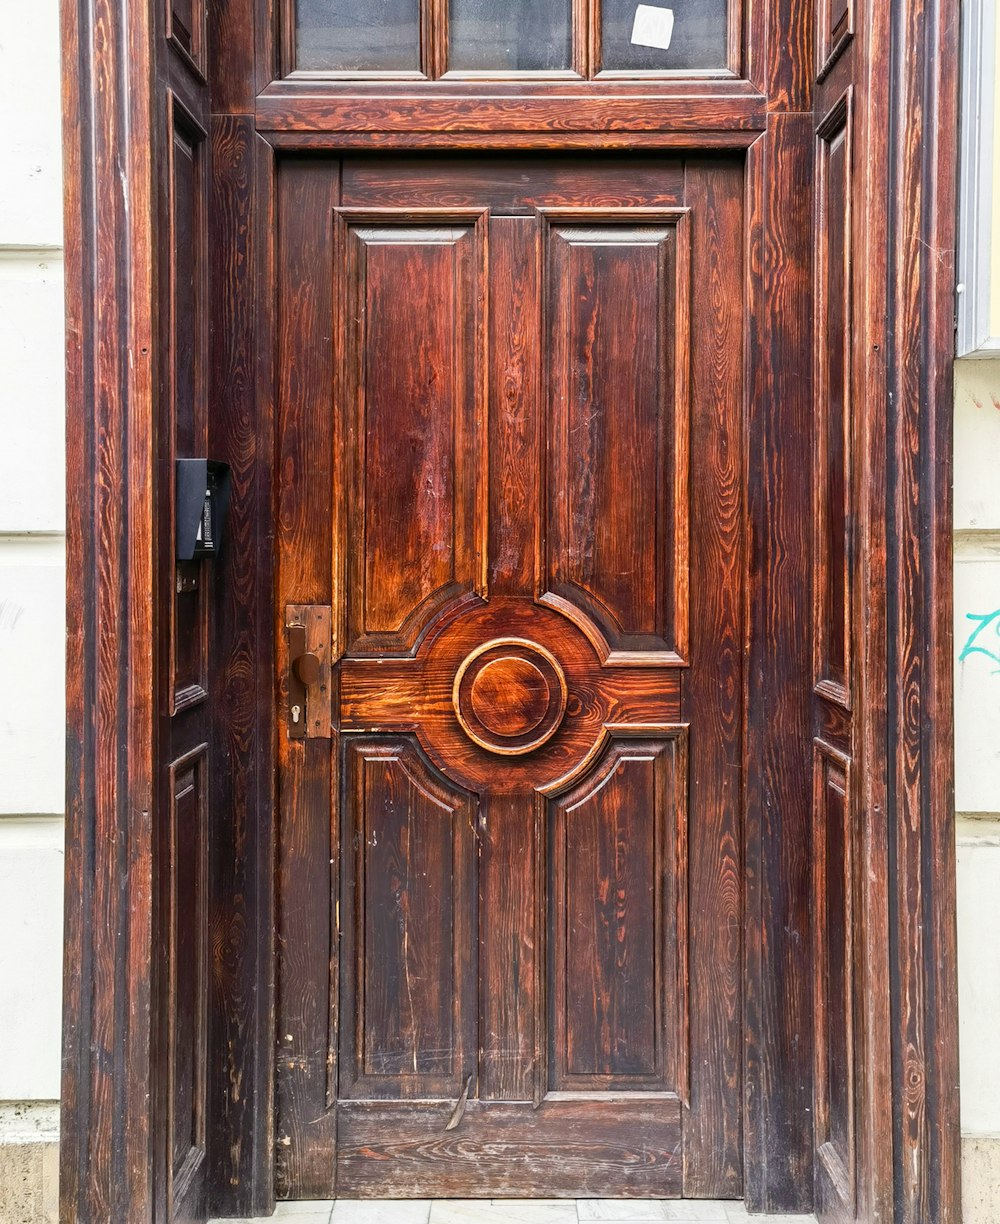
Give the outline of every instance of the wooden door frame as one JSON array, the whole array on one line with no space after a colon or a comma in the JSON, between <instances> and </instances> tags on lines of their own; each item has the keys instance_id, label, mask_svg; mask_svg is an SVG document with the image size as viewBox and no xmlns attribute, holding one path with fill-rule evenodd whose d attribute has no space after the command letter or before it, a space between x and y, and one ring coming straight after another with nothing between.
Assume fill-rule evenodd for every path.
<instances>
[{"instance_id":1,"label":"wooden door frame","mask_svg":"<svg viewBox=\"0 0 1000 1224\"><path fill-rule=\"evenodd\" d=\"M162 1219L156 1184L162 1101L157 1052L156 824L162 802L160 720L165 684L158 661L165 616L157 574L170 531L164 526L163 435L157 421L161 351L158 195L166 140L156 112L166 12L159 0L63 0L67 311L68 596L66 914L61 1180L62 1220L84 1224ZM868 1067L859 1108L860 1219L949 1224L960 1216L952 735L951 452L958 24L946 5L918 0L855 0L864 74L858 93L860 181L855 210L868 276L852 342L864 389L859 415L864 472L859 569L865 612L857 631L862 719L859 760L867 940L857 969L864 1012L858 1059ZM209 1092L209 1208L230 1214L266 1212L273 1203L270 824L273 792L269 462L267 310L258 331L239 326L267 282L273 150L256 128L268 23L237 29L223 0L208 7L209 34L224 38L226 62L212 86L210 202L217 216L211 297L216 324L233 332L212 369L212 451L234 462L233 548L215 575L213 746L228 762L212 826L212 1011ZM787 1144L779 1122L810 1094L809 1079L777 1076L767 1060L782 1042L782 1066L802 1069L809 1061L808 958L760 937L800 926L804 915L788 911L803 862L780 838L780 805L801 803L793 770L770 779L748 813L749 833L773 851L748 860L748 890L762 922L747 940L747 974L777 983L773 995L748 1006L747 1199L757 1208L788 1206L812 1176L800 1142ZM784 239L789 206L809 173L813 120L800 82L766 82L767 65L750 63L770 111L748 158L752 218L749 284L760 308L777 303L769 352L750 352L750 377L764 377L774 404L793 388L810 338L792 312L809 290L798 280L774 280L768 250ZM810 626L772 611L790 592L780 553L797 524L752 517L752 670L784 646L800 652ZM782 437L777 468L763 465L751 496L761 514L777 480L808 480L808 456L776 410L749 425L761 452ZM793 0L752 0L748 23L782 36L812 29L812 6ZM803 702L793 676L768 675L773 710ZM763 713L749 747L767 754Z\"/></svg>"}]
</instances>

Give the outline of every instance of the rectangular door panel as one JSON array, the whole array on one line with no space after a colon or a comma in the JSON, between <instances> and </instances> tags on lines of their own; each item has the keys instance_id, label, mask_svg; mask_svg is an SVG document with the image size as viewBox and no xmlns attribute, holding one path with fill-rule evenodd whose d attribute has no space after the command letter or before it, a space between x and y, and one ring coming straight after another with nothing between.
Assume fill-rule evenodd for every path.
<instances>
[{"instance_id":1,"label":"rectangular door panel","mask_svg":"<svg viewBox=\"0 0 1000 1224\"><path fill-rule=\"evenodd\" d=\"M689 254L686 213L657 216L609 215L598 212L582 217L546 213L547 273L545 323L549 465L545 596L602 638L600 646L611 662L626 662L633 654L645 662L652 651L670 662L681 662L686 648L687 583L688 289Z\"/></svg>"},{"instance_id":2,"label":"rectangular door panel","mask_svg":"<svg viewBox=\"0 0 1000 1224\"><path fill-rule=\"evenodd\" d=\"M340 1096L364 1098L459 1097L474 1062L475 1004L474 797L450 787L432 771L412 743L397 739L345 738L343 864L341 903L341 955L352 970L342 974Z\"/></svg>"},{"instance_id":3,"label":"rectangular door panel","mask_svg":"<svg viewBox=\"0 0 1000 1224\"><path fill-rule=\"evenodd\" d=\"M553 943L550 982L550 1085L553 1090L678 1091L686 1066L684 1001L686 892L684 876L685 760L683 733L672 741L616 740L597 769L564 796L550 801L549 831L552 843L548 889Z\"/></svg>"},{"instance_id":4,"label":"rectangular door panel","mask_svg":"<svg viewBox=\"0 0 1000 1224\"><path fill-rule=\"evenodd\" d=\"M351 208L396 207L419 208L452 208L489 207L493 216L532 215L537 208L586 208L590 209L667 208L681 204L685 190L681 162L664 160L663 156L623 153L609 159L587 159L556 153L495 154L488 157L429 153L351 159L343 166L343 202Z\"/></svg>"},{"instance_id":5,"label":"rectangular door panel","mask_svg":"<svg viewBox=\"0 0 1000 1224\"><path fill-rule=\"evenodd\" d=\"M814 1002L816 1019L815 1078L817 1173L816 1185L820 1208L852 1219L856 1204L854 1021L854 838L852 822L851 765L849 758L821 740L814 741L813 842Z\"/></svg>"},{"instance_id":6,"label":"rectangular door panel","mask_svg":"<svg viewBox=\"0 0 1000 1224\"><path fill-rule=\"evenodd\" d=\"M458 1129L446 1129L455 1115L451 1104L415 1103L408 1107L349 1101L340 1110L338 1132L338 1190L344 1197L580 1197L677 1198L681 1192L681 1110L678 1100L667 1098L642 1102L545 1100L537 1109L530 1104L469 1102Z\"/></svg>"},{"instance_id":7,"label":"rectangular door panel","mask_svg":"<svg viewBox=\"0 0 1000 1224\"><path fill-rule=\"evenodd\" d=\"M480 509L486 435L483 378L486 218L437 214L433 218L381 213L363 217L338 211L338 244L342 283L343 352L340 363L346 434L346 581L347 651L352 654L409 651L430 619L451 599L478 592L482 585L484 512Z\"/></svg>"}]
</instances>

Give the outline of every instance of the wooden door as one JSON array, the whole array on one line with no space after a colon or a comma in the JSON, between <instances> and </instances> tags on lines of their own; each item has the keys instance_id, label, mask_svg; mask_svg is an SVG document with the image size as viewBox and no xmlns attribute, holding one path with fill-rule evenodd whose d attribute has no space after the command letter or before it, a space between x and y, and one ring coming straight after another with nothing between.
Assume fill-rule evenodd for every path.
<instances>
[{"instance_id":1,"label":"wooden door","mask_svg":"<svg viewBox=\"0 0 1000 1224\"><path fill-rule=\"evenodd\" d=\"M397 155L283 159L278 172L278 602L280 808L278 842L278 1190L282 1196L738 1195L742 1192L742 789L744 601L744 172L741 160L716 156ZM303 649L317 657L318 672L298 678L288 664Z\"/></svg>"}]
</instances>

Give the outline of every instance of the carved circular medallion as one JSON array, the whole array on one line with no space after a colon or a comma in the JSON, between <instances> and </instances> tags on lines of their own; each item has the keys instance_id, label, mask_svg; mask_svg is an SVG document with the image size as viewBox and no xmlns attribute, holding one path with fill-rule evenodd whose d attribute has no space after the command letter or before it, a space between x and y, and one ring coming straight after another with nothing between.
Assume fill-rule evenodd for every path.
<instances>
[{"instance_id":1,"label":"carved circular medallion","mask_svg":"<svg viewBox=\"0 0 1000 1224\"><path fill-rule=\"evenodd\" d=\"M521 755L532 751L548 741L560 726L566 710L567 687L562 668L549 650L525 639L509 638L487 642L468 655L458 670L453 687L453 706L462 728L475 743L492 752L505 755Z\"/></svg>"}]
</instances>

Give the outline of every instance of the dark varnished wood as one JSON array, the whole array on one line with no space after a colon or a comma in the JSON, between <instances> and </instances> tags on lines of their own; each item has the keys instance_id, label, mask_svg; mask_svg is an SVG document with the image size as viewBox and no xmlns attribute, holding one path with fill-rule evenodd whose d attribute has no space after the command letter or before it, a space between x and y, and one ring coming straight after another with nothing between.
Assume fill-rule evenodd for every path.
<instances>
[{"instance_id":1,"label":"dark varnished wood","mask_svg":"<svg viewBox=\"0 0 1000 1224\"><path fill-rule=\"evenodd\" d=\"M171 764L169 769L170 795L166 873L166 947L169 970L167 993L168 1138L169 1213L176 1215L206 1157L208 978L208 789L209 757L207 744L201 744Z\"/></svg>"},{"instance_id":2,"label":"dark varnished wood","mask_svg":"<svg viewBox=\"0 0 1000 1224\"><path fill-rule=\"evenodd\" d=\"M817 415L814 427L815 478L814 493L814 677L817 691L846 707L851 708L853 541L850 532L853 511L852 470L853 436L851 338L853 332L852 157L853 97L848 89L824 119L817 133L816 172L816 268L815 291L816 327L815 387Z\"/></svg>"},{"instance_id":3,"label":"dark varnished wood","mask_svg":"<svg viewBox=\"0 0 1000 1224\"><path fill-rule=\"evenodd\" d=\"M337 365L338 393L347 409L340 421L343 466L334 476L344 502L336 510L343 528L334 534L334 570L345 585L335 650L357 655L410 651L443 607L483 589L485 547L486 393L485 389L486 217L435 209L423 213L338 210L336 232L340 292ZM349 549L343 543L363 534L366 547Z\"/></svg>"},{"instance_id":4,"label":"dark varnished wood","mask_svg":"<svg viewBox=\"0 0 1000 1224\"><path fill-rule=\"evenodd\" d=\"M527 1101L540 1095L540 1077L543 1064L544 1017L538 1014L543 1001L544 915L538 906L525 906L522 898L538 894L543 860L544 808L535 794L523 791L493 794L480 803L479 844L479 891L481 911L490 920L479 924L479 1013L480 1017L479 1098L488 1101Z\"/></svg>"},{"instance_id":5,"label":"dark varnished wood","mask_svg":"<svg viewBox=\"0 0 1000 1224\"><path fill-rule=\"evenodd\" d=\"M491 213L490 248L495 263L499 235L497 222L501 216L533 217L538 206L554 209L622 210L639 207L669 209L680 204L684 182L679 164L660 155L621 155L591 167L577 156L554 153L507 153L446 155L424 152L418 155L394 154L389 156L348 159L343 169L345 198L355 207L440 208L490 207ZM495 267L491 279L492 292L529 294L528 270L520 270L517 280L498 282ZM506 227L512 234L525 235L525 226ZM523 344L531 339L525 320ZM520 306L527 321L527 305Z\"/></svg>"},{"instance_id":6,"label":"dark varnished wood","mask_svg":"<svg viewBox=\"0 0 1000 1224\"><path fill-rule=\"evenodd\" d=\"M294 741L278 735L279 800L275 847L276 936L275 1033L276 1048L275 1191L285 1197L293 1185L312 1198L331 1194L336 1119L330 1110L329 1079L336 1049L337 1018L335 913L338 897L339 822L331 818L331 798L339 786L339 758L329 737ZM292 603L331 605L334 487L329 473L333 449L315 446L304 407L328 397L333 375L333 287L329 277L314 277L315 268L334 266L334 210L339 202L339 181L326 167L302 162L292 172L303 210L279 213L275 253L278 287L276 399L290 424L276 435L276 465L284 475L277 501L274 635L278 660L286 657L285 609ZM288 708L281 669L281 708ZM283 899L297 898L290 911Z\"/></svg>"},{"instance_id":7,"label":"dark varnished wood","mask_svg":"<svg viewBox=\"0 0 1000 1224\"><path fill-rule=\"evenodd\" d=\"M158 800L168 817L159 824L154 940L166 950L156 994L156 1061L162 1069L158 1098L166 1119L166 1150L157 1171L157 1195L167 1219L197 1219L205 1210L207 1180L208 950L208 864L211 817L211 767L207 699L211 685L209 636L214 607L207 563L173 560L174 460L207 452L209 285L208 230L210 148L204 123L206 95L191 53L198 50L197 38L185 47L174 30L159 68L161 76L156 112L165 127L165 155L160 164L164 218L157 255L159 311L157 417L159 432L157 499L157 598L169 611L169 634L158 642L157 672L165 679L164 705L158 710Z\"/></svg>"},{"instance_id":8,"label":"dark varnished wood","mask_svg":"<svg viewBox=\"0 0 1000 1224\"><path fill-rule=\"evenodd\" d=\"M855 992L854 956L856 844L850 758L819 740L814 747L813 818L813 864L815 1064L815 1141L821 1200L824 1206L835 1195L845 1218L853 1218L857 1203L857 1158L855 1136L854 996Z\"/></svg>"},{"instance_id":9,"label":"dark varnished wood","mask_svg":"<svg viewBox=\"0 0 1000 1224\"><path fill-rule=\"evenodd\" d=\"M677 675L654 666L607 669L589 639L556 611L510 597L499 597L469 609L458 608L449 621L440 622L415 659L343 660L340 669L340 729L347 731L394 729L416 733L429 756L452 777L474 790L555 787L600 749L609 727L658 725L679 720L681 686ZM512 637L552 653L565 677L569 697L555 733L528 755L513 755L504 760L461 729L454 705L455 679L463 664L485 644Z\"/></svg>"},{"instance_id":10,"label":"dark varnished wood","mask_svg":"<svg viewBox=\"0 0 1000 1224\"><path fill-rule=\"evenodd\" d=\"M673 1093L686 1102L688 1094L687 935L687 730L679 728L671 740L615 738L596 771L549 801L548 882L550 941L548 1082L553 1090L625 1091L639 1087Z\"/></svg>"},{"instance_id":11,"label":"dark varnished wood","mask_svg":"<svg viewBox=\"0 0 1000 1224\"><path fill-rule=\"evenodd\" d=\"M876 1194L876 1170L859 1158L858 1137L885 1125L882 1072L865 1066L857 1052L883 1025L885 1000L866 989L862 959L882 936L864 908L865 889L858 868L864 802L855 785L860 744L857 693L867 680L856 656L855 639L866 614L858 606L854 560L861 543L863 491L857 457L859 376L871 357L859 351L855 335L864 310L863 281L857 258L865 238L856 231L859 190L866 168L855 159L859 121L855 80L863 62L862 49L834 36L836 3L824 3L817 10L817 95L815 100L814 315L813 530L813 857L812 871L813 945L815 1206L822 1220L851 1221ZM880 889L882 864L870 879ZM836 19L846 29L847 11Z\"/></svg>"},{"instance_id":12,"label":"dark varnished wood","mask_svg":"<svg viewBox=\"0 0 1000 1224\"><path fill-rule=\"evenodd\" d=\"M691 723L688 840L690 910L700 918L690 931L691 1091L684 1150L684 1193L693 1197L733 1197L742 1190L742 958L743 871L740 820L743 728L744 556L744 438L741 408L744 391L744 353L733 339L743 331L744 229L742 167L733 162L693 157L686 165L685 201L692 213L694 259L691 279L699 286L692 325L691 366L691 617L690 672L684 683L683 720Z\"/></svg>"},{"instance_id":13,"label":"dark varnished wood","mask_svg":"<svg viewBox=\"0 0 1000 1224\"><path fill-rule=\"evenodd\" d=\"M739 81L676 86L651 93L648 86L587 88L503 86L490 83L485 96L482 86L460 89L435 86L419 93L375 86L363 88L353 81L345 88L277 82L257 97L256 114L259 129L269 132L312 132L365 133L372 144L376 134L409 134L438 132L479 134L479 145L490 144L497 133L546 131L550 145L558 145L561 136L576 133L686 133L690 135L760 131L765 116L764 98Z\"/></svg>"},{"instance_id":14,"label":"dark varnished wood","mask_svg":"<svg viewBox=\"0 0 1000 1224\"><path fill-rule=\"evenodd\" d=\"M210 571L214 604L210 651L212 673L224 700L209 700L214 758L227 764L211 773L210 919L212 951L210 1049L208 1072L208 1210L268 1211L273 1199L273 974L272 748L270 727L256 716L264 694L270 699L274 687L271 606L262 607L262 592L271 590L270 536L273 529L267 485L272 459L269 435L262 423L269 418L268 318L253 311L260 284L268 278L269 174L264 145L246 118L220 115L211 122L210 281L213 352L210 389L209 451L230 464L233 493L227 525L228 543Z\"/></svg>"},{"instance_id":15,"label":"dark varnished wood","mask_svg":"<svg viewBox=\"0 0 1000 1224\"><path fill-rule=\"evenodd\" d=\"M676 1197L681 1185L679 1104L675 1098L650 1096L644 1105L621 1105L612 1098L595 1101L548 1099L536 1109L530 1103L469 1102L458 1128L446 1130L454 1114L455 1102L406 1106L367 1102L347 1103L342 1107L338 1138L341 1155L338 1184L346 1197L427 1197L433 1194L452 1195L536 1197L541 1182L556 1196L573 1197L581 1193L622 1197Z\"/></svg>"},{"instance_id":16,"label":"dark varnished wood","mask_svg":"<svg viewBox=\"0 0 1000 1224\"><path fill-rule=\"evenodd\" d=\"M811 116L773 114L767 138L752 149L748 166L751 318L764 312L770 321L765 335L751 339L751 410L748 461L748 515L751 535L750 580L750 645L747 672L747 709L745 831L747 898L746 948L747 1104L744 1118L748 1181L745 1198L756 1211L809 1208L812 1150L811 1014L809 780L809 691L802 678L810 659L810 521L811 459L810 244L812 128Z\"/></svg>"},{"instance_id":17,"label":"dark varnished wood","mask_svg":"<svg viewBox=\"0 0 1000 1224\"><path fill-rule=\"evenodd\" d=\"M956 94L954 62L957 33L943 8L919 13L902 0L889 6L848 5L845 36L821 46L815 117L820 144L846 123L852 145L846 194L851 211L848 295L851 313L850 384L855 462L847 493L851 502L856 583L851 603L855 639L847 688L852 710L843 747L852 764L845 788L858 863L853 922L854 1048L834 1062L842 1079L846 1060L855 1068L853 1100L856 1185L846 1184L822 1147L817 1154L816 1203L821 1219L842 1220L892 1213L897 1220L960 1219L952 805L949 487L950 437L948 421L951 370ZM836 1028L830 1028L816 1058L836 1057ZM830 951L816 967L818 982L832 969ZM893 78L880 70L890 53L899 73ZM820 21L837 20L844 6L832 4ZM834 720L817 709L815 725ZM819 685L818 706L831 697Z\"/></svg>"},{"instance_id":18,"label":"dark varnished wood","mask_svg":"<svg viewBox=\"0 0 1000 1224\"><path fill-rule=\"evenodd\" d=\"M584 632L600 631L596 643L606 659L647 661L651 651L683 663L688 647L690 248L688 216L683 210L662 214L648 208L621 214L595 209L572 213L545 210L546 295L543 303L548 479L542 598L579 623Z\"/></svg>"},{"instance_id":19,"label":"dark varnished wood","mask_svg":"<svg viewBox=\"0 0 1000 1224\"><path fill-rule=\"evenodd\" d=\"M519 199L484 160L439 163L459 210L408 205L404 186L427 193L411 158L381 165L400 203L373 209L379 177L364 161L288 163L281 180L280 467L279 591L331 591L339 700L331 733L344 741L340 903L319 904L324 863L335 857L319 800L328 782L287 744L279 860L279 1046L279 1192L322 1194L323 1179L349 1174L327 1128L352 1097L548 1100L552 1093L616 1092L625 1117L652 1091L680 1101L714 1151L732 1119L732 1165L701 1169L701 1194L739 1190L739 937L727 945L732 967L719 974L717 937L696 935L699 1012L689 1014L688 844L695 835L703 855L695 909L731 932L742 905L736 830L738 788L726 789L720 814L708 783L729 751L738 776L742 694L738 656L724 642L742 640L741 353L741 191L737 165L642 168L652 196L631 209L587 208L588 189L605 198L621 191L618 167L560 161L547 172L528 161ZM699 636L705 675L690 691L705 797L693 835L686 814L688 755L676 747L687 677L691 497L721 525L700 532L696 571L708 631ZM575 906L614 887L612 869L628 882L626 971L602 936L549 946ZM518 875L525 892L508 900L492 871L514 853L490 823L494 809L516 845L534 849ZM548 840L569 789L588 812L571 844L581 860ZM467 849L447 851L446 830L476 830L478 872L464 884ZM335 992L339 1017L338 1077L320 1059L336 1023L317 1009ZM485 312L509 304L533 343L494 329ZM504 190L514 209L494 222L481 208L482 195ZM484 955L480 977L453 968L462 942ZM471 1046L463 1028L481 1007L497 1021ZM735 1063L716 1083L718 1031L725 1031ZM409 865L410 820L425 830L420 871ZM327 944L331 904L340 921L339 979ZM586 961L595 988L589 1014L557 982L587 990ZM424 878L437 905L466 907L420 920ZM479 938L448 945L429 932L472 930L477 905ZM692 321L692 280L717 282ZM486 447L523 439L509 469ZM701 392L700 445L689 450L692 403ZM505 690L500 706L477 688L496 681ZM582 251L583 264L563 265L560 248ZM687 1051L692 1040L705 1052L692 1074ZM616 462L632 483L616 496ZM543 1164L541 1189L563 1183ZM505 336L494 355L483 352L489 336ZM510 280L511 260L526 271L523 284ZM733 840L719 861L719 827ZM573 504L582 534L564 519Z\"/></svg>"},{"instance_id":20,"label":"dark varnished wood","mask_svg":"<svg viewBox=\"0 0 1000 1224\"><path fill-rule=\"evenodd\" d=\"M340 921L342 972L339 1076L330 1090L344 1099L459 1098L475 1066L477 993L476 954L477 905L475 889L477 797L454 786L434 770L410 743L397 737L375 739L344 736L343 807L344 825Z\"/></svg>"},{"instance_id":21,"label":"dark varnished wood","mask_svg":"<svg viewBox=\"0 0 1000 1224\"><path fill-rule=\"evenodd\" d=\"M85 1224L167 1218L170 1117L187 1118L194 1079L173 1078L167 1034L193 1031L171 1008L156 955L168 932L170 763L208 741L209 902L212 950L204 1195L194 1179L173 1214L267 1212L273 1188L272 1049L281 1062L277 1184L327 1190L338 1129L346 1168L362 1194L391 1192L386 1162L365 1156L369 1139L404 1162L424 1150L434 1185L498 1184L521 1155L569 1192L678 1193L682 1163L680 1103L656 1100L632 1130L602 1101L600 1134L619 1141L587 1162L537 1136L540 1067L545 1069L545 913L516 899L539 885L545 807L524 791L496 793L479 832L479 901L496 919L479 926L479 1014L492 1035L480 1042L480 1093L449 1132L461 1095L403 1123L390 1113L337 1127L331 1110L339 1000L329 989L336 930L304 912L277 966L296 987L272 1005L271 773L280 600L333 602L320 572L296 559L305 518L286 503L272 520L271 318L277 264L298 250L303 285L317 266L334 267L332 233L270 211L274 149L410 148L408 167L377 165L351 207L494 208L490 237L488 450L517 455L546 426L539 358L543 285L533 207L670 208L691 203L645 162L646 187L630 188L639 148L735 149L746 174L747 528L746 801L739 928L745 932L743 1153L749 1202L768 1207L805 1207L812 1055L834 1051L833 1029L812 1031L808 969L843 956L802 936L813 868L806 857L812 732L850 763L838 776L856 822L854 920L857 1218L958 1221L953 854L950 823L949 389L956 29L943 5L747 0L742 81L429 83L277 81L276 24L264 0L211 3L202 46L198 0L96 9L65 0L68 338L69 344L67 962L62 1177L63 1218ZM850 363L855 465L846 478L855 527L849 710L818 691L802 624L808 613L808 464L807 360L810 170L806 128L821 127L849 85L854 90ZM178 618L171 662L170 416L199 376L171 358L170 291L193 283L182 262L209 259L210 449L234 465L233 548ZM534 596L541 553L532 533L546 468L534 459L515 476L489 477L486 592ZM504 149L508 166L529 148L617 151L618 184L566 166L529 205L488 169L462 196L463 168L425 172L416 151ZM279 888L300 886L336 914L338 825L280 820L278 830ZM300 804L327 813L340 785L334 736L281 759L283 814ZM331 330L299 289L278 330L306 329L305 360L280 375L324 395ZM817 1207L824 1218L843 1218L849 1197L817 1152ZM317 469L304 445L282 442L286 474L311 491ZM182 209L207 188L208 249L201 251ZM181 118L170 231L168 85ZM317 169L311 206L330 219L341 200ZM725 1017L734 1011L728 971L708 977ZM285 538L285 579L271 581L271 537ZM297 1048L283 1053L271 1025L291 1016ZM687 682L663 671L672 718ZM692 588L691 665L698 669L699 604ZM514 1128L502 1160L490 1164L490 1141ZM587 1131L564 1113L558 1124L587 1149ZM728 1098L691 1097L727 1119ZM812 805L828 834L839 808ZM180 293L182 331L200 308ZM513 1112L479 1119L492 1096ZM426 50L433 73L444 65L439 44ZM595 61L592 46L574 57L577 72ZM208 616L208 671L197 630Z\"/></svg>"},{"instance_id":22,"label":"dark varnished wood","mask_svg":"<svg viewBox=\"0 0 1000 1224\"><path fill-rule=\"evenodd\" d=\"M927 10L896 0L891 7L895 62L904 67L884 106L895 141L890 145L892 211L885 217L887 262L886 399L888 403L885 576L877 579L886 591L886 722L889 732L885 769L886 793L892 810L888 882L890 944L895 953L890 979L896 1194L896 1216L958 1221L961 1214L956 965L954 795L952 736L953 664L952 632L951 427L952 369L958 71L958 24L946 5ZM916 183L925 185L915 208ZM873 991L885 986L872 980L865 987ZM871 14L874 29L882 14Z\"/></svg>"}]
</instances>

